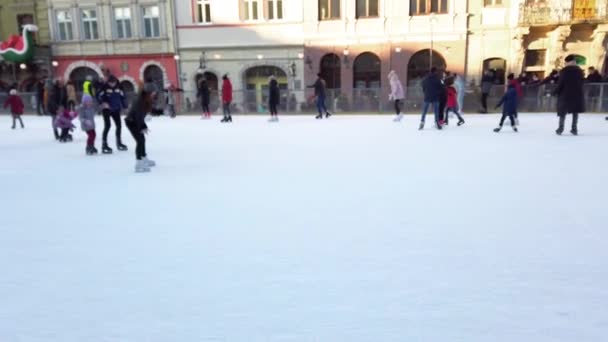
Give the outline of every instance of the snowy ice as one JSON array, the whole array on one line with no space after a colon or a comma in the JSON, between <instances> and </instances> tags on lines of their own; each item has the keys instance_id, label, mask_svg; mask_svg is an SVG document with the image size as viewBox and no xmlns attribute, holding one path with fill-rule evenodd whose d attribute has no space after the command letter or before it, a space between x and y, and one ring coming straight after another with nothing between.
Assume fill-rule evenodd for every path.
<instances>
[{"instance_id":1,"label":"snowy ice","mask_svg":"<svg viewBox=\"0 0 608 342\"><path fill-rule=\"evenodd\" d=\"M608 250L607 171L608 124L601 115L582 115L578 137L554 135L558 118L549 114L522 114L520 133L513 133L507 125L500 134L492 132L500 117L468 115L466 125L436 132L428 122L425 131L417 131L418 116L407 116L398 124L388 116L340 116L318 122L310 116L284 117L275 125L262 116L236 117L232 125L190 117L152 119L147 152L159 165L149 174L134 174L134 142L125 128L122 135L131 150L111 155L85 156L85 133L76 130L74 143L60 144L52 140L49 117L24 116L26 130L11 130L9 115L0 118L0 342L124 342L391 341L535 342L564 341L591 342L608 341ZM97 148L103 122L98 118Z\"/></svg>"}]
</instances>

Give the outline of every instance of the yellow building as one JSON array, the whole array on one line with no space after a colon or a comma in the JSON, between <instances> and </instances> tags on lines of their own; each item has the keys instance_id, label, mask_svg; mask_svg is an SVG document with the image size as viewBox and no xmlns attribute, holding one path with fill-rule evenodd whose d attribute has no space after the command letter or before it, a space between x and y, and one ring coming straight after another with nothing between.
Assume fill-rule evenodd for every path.
<instances>
[{"instance_id":1,"label":"yellow building","mask_svg":"<svg viewBox=\"0 0 608 342\"><path fill-rule=\"evenodd\" d=\"M0 91L13 83L17 83L22 91L26 91L31 90L37 79L48 74L51 67L50 46L50 35L48 15L48 8L46 0L32 0L28 1L18 0L0 0L0 41L3 41L12 35L21 33L23 25L29 24L33 24L37 26L39 30L35 33L36 51L32 60L28 62L23 66L14 65L0 58Z\"/></svg>"}]
</instances>

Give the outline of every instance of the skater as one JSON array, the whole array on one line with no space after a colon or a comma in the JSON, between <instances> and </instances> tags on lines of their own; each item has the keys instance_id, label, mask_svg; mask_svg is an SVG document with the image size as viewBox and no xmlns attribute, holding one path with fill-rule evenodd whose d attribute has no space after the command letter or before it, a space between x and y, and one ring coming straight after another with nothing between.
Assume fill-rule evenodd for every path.
<instances>
[{"instance_id":1,"label":"skater","mask_svg":"<svg viewBox=\"0 0 608 342\"><path fill-rule=\"evenodd\" d=\"M66 87L67 107L70 110L75 110L77 102L76 91L75 87L72 81L70 79L67 83Z\"/></svg>"},{"instance_id":2,"label":"skater","mask_svg":"<svg viewBox=\"0 0 608 342\"><path fill-rule=\"evenodd\" d=\"M231 82L229 79L227 74L223 75L222 94L222 102L223 114L224 116L221 122L225 123L232 122L231 112L230 108L233 96L232 92L233 90Z\"/></svg>"},{"instance_id":3,"label":"skater","mask_svg":"<svg viewBox=\"0 0 608 342\"><path fill-rule=\"evenodd\" d=\"M111 126L111 118L114 122L116 127L116 146L119 151L126 151L128 147L121 142L121 131L122 125L120 116L122 110L128 108L124 92L119 88L118 81L114 76L110 76L109 80L96 96L98 96L98 100L101 104L104 123L104 129L102 135L102 152L105 154L109 154L113 152L107 143L107 136Z\"/></svg>"},{"instance_id":4,"label":"skater","mask_svg":"<svg viewBox=\"0 0 608 342\"><path fill-rule=\"evenodd\" d=\"M429 107L432 106L434 111L434 118L437 129L441 130L442 128L439 122L439 99L441 88L443 85L437 74L438 72L436 68L432 67L427 77L423 80L422 85L424 96L424 101L423 110L420 123L419 130L424 130L425 120Z\"/></svg>"},{"instance_id":5,"label":"skater","mask_svg":"<svg viewBox=\"0 0 608 342\"><path fill-rule=\"evenodd\" d=\"M93 155L99 153L95 146L96 131L95 130L95 117L96 113L93 102L93 97L85 93L82 99L82 104L79 111L79 117L81 124L81 128L87 135L87 139L85 153L88 155Z\"/></svg>"},{"instance_id":6,"label":"skater","mask_svg":"<svg viewBox=\"0 0 608 342\"><path fill-rule=\"evenodd\" d=\"M145 120L147 113L151 112L157 95L157 88L152 84L146 83L143 88L125 119L126 125L136 142L135 152L136 156L135 173L151 172L151 167L153 167L157 164L155 162L147 158L145 143L145 135L149 132Z\"/></svg>"},{"instance_id":7,"label":"skater","mask_svg":"<svg viewBox=\"0 0 608 342\"><path fill-rule=\"evenodd\" d=\"M269 83L269 108L271 117L269 121L272 122L279 122L278 116L278 112L277 108L280 100L280 91L278 83L274 76L270 76Z\"/></svg>"},{"instance_id":8,"label":"skater","mask_svg":"<svg viewBox=\"0 0 608 342\"><path fill-rule=\"evenodd\" d=\"M202 118L205 119L210 119L211 117L211 113L209 108L210 98L210 91L206 80L204 77L199 81L197 97L199 97L201 102L202 112Z\"/></svg>"},{"instance_id":9,"label":"skater","mask_svg":"<svg viewBox=\"0 0 608 342\"><path fill-rule=\"evenodd\" d=\"M488 114L488 107L487 100L490 92L494 83L494 79L492 71L488 70L484 74L481 81L481 94L482 92L481 101L481 107L480 113L484 114Z\"/></svg>"},{"instance_id":10,"label":"skater","mask_svg":"<svg viewBox=\"0 0 608 342\"><path fill-rule=\"evenodd\" d=\"M325 104L326 96L326 82L322 77L320 73L317 74L317 79L314 84L307 88L314 88L314 91L316 99L316 106L318 111L318 115L314 118L319 119L323 119L323 113L325 113L325 117L328 118L332 115L327 109Z\"/></svg>"},{"instance_id":11,"label":"skater","mask_svg":"<svg viewBox=\"0 0 608 342\"><path fill-rule=\"evenodd\" d=\"M453 82L453 80L450 76L448 72L445 78L439 77L441 83L441 87L439 89L439 115L438 122L439 126L444 126L446 121L445 116L446 118L447 96L447 86L446 82Z\"/></svg>"},{"instance_id":12,"label":"skater","mask_svg":"<svg viewBox=\"0 0 608 342\"><path fill-rule=\"evenodd\" d=\"M521 85L517 79L515 79L514 73L510 73L507 77L508 81L508 85L513 85L515 88L518 98L518 102L523 100L523 90ZM515 121L516 126L519 125L518 114L517 110L514 115Z\"/></svg>"},{"instance_id":13,"label":"skater","mask_svg":"<svg viewBox=\"0 0 608 342\"><path fill-rule=\"evenodd\" d=\"M453 81L448 81L447 88L447 104L446 102L447 108L445 114L445 124L447 125L449 122L449 115L451 111L456 115L459 120L457 124L459 126L463 125L465 122L460 113L459 114L459 109L457 100L458 94L456 89L453 84L450 83Z\"/></svg>"},{"instance_id":14,"label":"skater","mask_svg":"<svg viewBox=\"0 0 608 342\"><path fill-rule=\"evenodd\" d=\"M500 101L494 109L498 109L502 104L503 108L503 113L500 122L499 127L494 129L496 133L500 132L503 126L504 122L507 117L509 118L514 132L519 132L515 124L515 114L517 111L518 102L518 98L516 90L514 84L509 84L506 92Z\"/></svg>"},{"instance_id":15,"label":"skater","mask_svg":"<svg viewBox=\"0 0 608 342\"><path fill-rule=\"evenodd\" d=\"M394 121L399 123L403 117L401 110L401 103L405 97L403 86L396 72L393 70L389 72L388 78L390 84L391 92L389 95L389 101L394 101L394 105L396 114Z\"/></svg>"},{"instance_id":16,"label":"skater","mask_svg":"<svg viewBox=\"0 0 608 342\"><path fill-rule=\"evenodd\" d=\"M55 126L59 129L61 129L61 134L58 140L62 143L66 142L70 142L74 139L70 133L76 127L71 123L77 116L76 112L70 110L64 106L60 106L58 110L58 114L55 121Z\"/></svg>"},{"instance_id":17,"label":"skater","mask_svg":"<svg viewBox=\"0 0 608 342\"><path fill-rule=\"evenodd\" d=\"M59 133L55 125L55 122L60 106L63 107L61 103L61 93L59 89L55 86L51 80L47 80L46 87L46 102L45 106L51 118L51 122L55 139L59 141Z\"/></svg>"},{"instance_id":18,"label":"skater","mask_svg":"<svg viewBox=\"0 0 608 342\"><path fill-rule=\"evenodd\" d=\"M12 117L12 129L16 129L16 121L19 120L22 129L24 129L24 125L21 116L24 111L24 106L23 102L19 96L16 89L9 90L9 96L4 104L4 109L10 106L10 110Z\"/></svg>"},{"instance_id":19,"label":"skater","mask_svg":"<svg viewBox=\"0 0 608 342\"><path fill-rule=\"evenodd\" d=\"M183 92L183 89L175 87L174 85L170 84L165 91L166 93L166 101L167 109L171 118L175 118L177 114L176 109L176 93L179 92Z\"/></svg>"},{"instance_id":20,"label":"skater","mask_svg":"<svg viewBox=\"0 0 608 342\"><path fill-rule=\"evenodd\" d=\"M457 98L457 102L458 108L462 113L464 110L464 106L465 86L465 82L463 77L458 74L454 74L454 85L458 95Z\"/></svg>"},{"instance_id":21,"label":"skater","mask_svg":"<svg viewBox=\"0 0 608 342\"><path fill-rule=\"evenodd\" d=\"M578 135L578 116L585 111L584 84L584 77L583 70L577 65L575 55L568 55L565 59L566 65L561 71L558 83L554 91L554 95L558 96L557 107L557 112L559 119L559 125L556 134L561 135L564 130L565 121L567 113L572 113L572 122L571 135Z\"/></svg>"},{"instance_id":22,"label":"skater","mask_svg":"<svg viewBox=\"0 0 608 342\"><path fill-rule=\"evenodd\" d=\"M36 88L37 112L38 116L40 116L45 115L46 111L46 110L44 106L45 102L44 100L45 86L46 78L42 77L44 78L42 78L36 82Z\"/></svg>"}]
</instances>

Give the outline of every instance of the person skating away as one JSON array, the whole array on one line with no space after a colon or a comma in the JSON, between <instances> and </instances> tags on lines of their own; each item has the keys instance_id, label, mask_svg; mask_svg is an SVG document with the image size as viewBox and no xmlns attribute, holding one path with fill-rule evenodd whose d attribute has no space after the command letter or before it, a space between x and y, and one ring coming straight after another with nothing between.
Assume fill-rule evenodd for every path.
<instances>
[{"instance_id":1,"label":"person skating away","mask_svg":"<svg viewBox=\"0 0 608 342\"><path fill-rule=\"evenodd\" d=\"M269 108L271 117L269 121L272 122L279 122L278 113L278 107L280 100L280 91L278 83L275 77L271 76L269 80Z\"/></svg>"},{"instance_id":2,"label":"person skating away","mask_svg":"<svg viewBox=\"0 0 608 342\"><path fill-rule=\"evenodd\" d=\"M425 125L425 121L428 110L431 105L434 111L434 117L436 128L440 130L443 129L439 122L439 98L441 90L443 85L437 74L437 69L433 67L422 83L422 87L424 95L424 101L423 110L420 123L419 130L423 130Z\"/></svg>"},{"instance_id":3,"label":"person skating away","mask_svg":"<svg viewBox=\"0 0 608 342\"><path fill-rule=\"evenodd\" d=\"M578 135L578 120L579 114L585 112L584 79L584 74L582 69L577 65L575 55L568 55L565 59L566 65L561 71L557 85L553 93L558 97L557 104L557 112L559 119L559 125L556 134L561 135L564 130L566 115L572 112L572 122L571 135Z\"/></svg>"},{"instance_id":4,"label":"person skating away","mask_svg":"<svg viewBox=\"0 0 608 342\"><path fill-rule=\"evenodd\" d=\"M232 122L231 111L230 107L233 97L233 90L231 82L227 75L223 75L222 92L222 102L223 114L224 116L221 122L225 123Z\"/></svg>"},{"instance_id":5,"label":"person skating away","mask_svg":"<svg viewBox=\"0 0 608 342\"><path fill-rule=\"evenodd\" d=\"M99 103L101 104L102 112L104 123L104 129L102 135L102 153L109 154L114 151L107 145L107 138L111 125L111 120L115 122L116 144L118 151L127 151L127 146L122 143L121 136L121 130L122 126L120 114L122 110L127 108L126 98L123 91L119 86L118 81L114 76L110 76L107 83L105 84L97 94Z\"/></svg>"},{"instance_id":6,"label":"person skating away","mask_svg":"<svg viewBox=\"0 0 608 342\"><path fill-rule=\"evenodd\" d=\"M480 113L485 114L489 113L488 112L488 106L487 101L490 92L494 83L494 79L493 74L491 71L487 70L484 74L481 81L481 94L482 92L481 101L481 107Z\"/></svg>"},{"instance_id":7,"label":"person skating away","mask_svg":"<svg viewBox=\"0 0 608 342\"><path fill-rule=\"evenodd\" d=\"M132 107L125 118L126 125L136 142L135 153L136 156L135 173L151 172L151 167L157 166L155 162L147 158L145 142L146 143L145 135L149 132L145 120L147 113L151 112L157 95L157 89L153 84L146 83L143 88Z\"/></svg>"},{"instance_id":8,"label":"person skating away","mask_svg":"<svg viewBox=\"0 0 608 342\"><path fill-rule=\"evenodd\" d=\"M4 108L10 107L10 111L12 116L12 129L16 129L16 121L19 121L22 129L24 129L24 124L21 117L24 111L24 103L18 95L17 89L13 89L9 91L9 96L4 103Z\"/></svg>"},{"instance_id":9,"label":"person skating away","mask_svg":"<svg viewBox=\"0 0 608 342\"><path fill-rule=\"evenodd\" d=\"M65 107L60 106L58 112L55 122L55 126L62 131L59 138L59 142L63 143L70 142L74 139L70 133L75 127L71 122L76 118L77 114L76 112L72 111Z\"/></svg>"},{"instance_id":10,"label":"person skating away","mask_svg":"<svg viewBox=\"0 0 608 342\"><path fill-rule=\"evenodd\" d=\"M388 76L391 92L389 95L389 101L394 101L394 106L396 114L394 121L399 123L403 117L401 110L401 103L405 97L403 86L396 72L393 70L390 71Z\"/></svg>"},{"instance_id":11,"label":"person skating away","mask_svg":"<svg viewBox=\"0 0 608 342\"><path fill-rule=\"evenodd\" d=\"M508 86L512 84L515 88L518 98L520 102L523 100L524 93L523 95L523 90L522 86L513 73L510 73L507 77L508 82ZM519 126L518 113L516 111L515 116L515 124Z\"/></svg>"},{"instance_id":12,"label":"person skating away","mask_svg":"<svg viewBox=\"0 0 608 342\"><path fill-rule=\"evenodd\" d=\"M95 130L95 120L96 110L95 110L92 96L85 94L82 98L82 104L80 107L78 116L81 124L81 128L87 135L86 147L85 152L88 155L93 155L99 153L95 146L96 131Z\"/></svg>"},{"instance_id":13,"label":"person skating away","mask_svg":"<svg viewBox=\"0 0 608 342\"><path fill-rule=\"evenodd\" d=\"M503 113L499 125L499 127L494 129L496 133L500 132L503 126L504 122L507 117L510 119L511 125L514 132L519 132L515 124L515 114L517 111L518 101L518 97L517 92L513 84L509 84L506 92L503 96L500 101L495 108L497 109L501 106L503 106Z\"/></svg>"},{"instance_id":14,"label":"person skating away","mask_svg":"<svg viewBox=\"0 0 608 342\"><path fill-rule=\"evenodd\" d=\"M318 115L314 118L318 119L322 119L324 113L326 118L329 118L331 115L327 109L325 104L326 96L326 84L320 73L317 75L317 79L314 84L307 88L314 88L314 92L316 100L316 106L318 111Z\"/></svg>"},{"instance_id":15,"label":"person skating away","mask_svg":"<svg viewBox=\"0 0 608 342\"><path fill-rule=\"evenodd\" d=\"M211 113L209 108L210 98L210 91L207 82L205 78L204 78L202 79L201 79L198 86L198 90L197 97L200 98L202 110L202 118L205 119L210 119L211 117Z\"/></svg>"},{"instance_id":16,"label":"person skating away","mask_svg":"<svg viewBox=\"0 0 608 342\"><path fill-rule=\"evenodd\" d=\"M457 117L459 121L458 121L457 125L460 126L464 124L465 122L459 111L458 102L458 96L457 91L453 84L452 85L447 86L447 101L446 106L447 106L445 118L445 124L447 125L449 122L449 116L450 112L454 113Z\"/></svg>"}]
</instances>

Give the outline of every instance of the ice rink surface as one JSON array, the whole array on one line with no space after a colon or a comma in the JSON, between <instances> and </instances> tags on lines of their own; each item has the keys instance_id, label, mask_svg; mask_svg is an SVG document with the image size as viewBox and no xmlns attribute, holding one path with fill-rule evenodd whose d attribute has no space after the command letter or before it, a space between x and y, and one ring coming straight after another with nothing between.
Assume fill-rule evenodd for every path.
<instances>
[{"instance_id":1,"label":"ice rink surface","mask_svg":"<svg viewBox=\"0 0 608 342\"><path fill-rule=\"evenodd\" d=\"M461 341L466 342L560 341L599 342L608 339L608 181L608 124L601 115L582 115L578 137L555 135L557 117L547 114L523 114L519 134L506 126L501 134L492 132L500 117L468 115L466 125L437 131L428 123L425 131L417 131L418 116L408 116L398 125L388 116L344 116L316 122L312 117L281 117L279 124L267 123L267 117L236 117L232 125L190 117L152 119L147 152L159 165L149 174L134 174L133 140L125 129L122 138L131 150L111 155L85 156L84 133L77 129L74 143L60 144L51 139L50 119L25 116L26 130L10 130L10 117L0 116L0 342L309 342ZM102 120L98 119L98 149ZM115 149L112 129L110 143Z\"/></svg>"}]
</instances>

